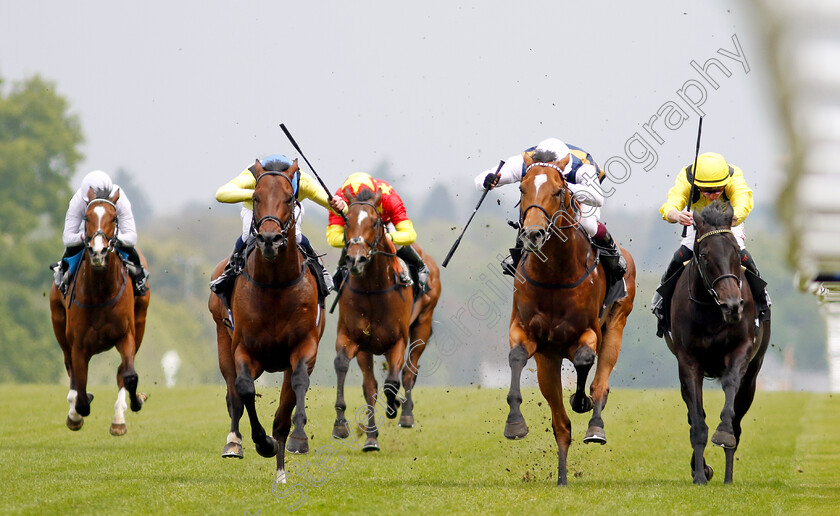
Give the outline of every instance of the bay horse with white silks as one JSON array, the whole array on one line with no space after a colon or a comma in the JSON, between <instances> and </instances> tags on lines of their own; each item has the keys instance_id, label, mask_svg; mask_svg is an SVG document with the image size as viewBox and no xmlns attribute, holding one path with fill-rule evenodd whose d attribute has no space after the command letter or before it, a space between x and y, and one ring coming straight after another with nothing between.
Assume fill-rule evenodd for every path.
<instances>
[{"instance_id":1,"label":"bay horse with white silks","mask_svg":"<svg viewBox=\"0 0 840 516\"><path fill-rule=\"evenodd\" d=\"M512 313L509 333L510 347L511 386L507 399L510 408L504 434L509 439L521 439L529 433L521 409L520 377L528 359L535 356L540 390L548 402L552 415L552 427L558 447L558 485L567 485L567 455L571 440L571 423L564 406L561 377L562 359L573 361L577 375L576 390L569 399L572 409L580 413L593 410L584 442L606 444L602 413L609 391L609 378L619 354L626 320L633 307L635 292L635 264L629 252L621 250L627 262L626 283L627 295L608 306L602 306L608 286L604 271L586 233L580 225L581 208L573 196L562 173L569 158L565 157L558 162L555 154L538 152L533 157L525 156L526 171L521 182L520 235L526 253L516 271ZM591 398L584 393L588 372L597 361L596 372L590 387Z\"/></svg>"},{"instance_id":2,"label":"bay horse with white silks","mask_svg":"<svg viewBox=\"0 0 840 516\"><path fill-rule=\"evenodd\" d=\"M325 323L323 310L319 304L317 283L296 244L295 215L296 200L293 185L293 177L298 168L296 161L284 170L265 170L257 159L254 169L256 184L253 195L253 224L244 269L236 279L231 299L232 331L226 323L227 310L217 295L211 293L208 306L216 323L219 365L227 386L226 400L231 421L230 430L222 456L243 458L239 424L243 411L247 410L256 451L263 457L277 456L276 483L286 483L285 452L307 453L309 448L305 427L306 422L305 399ZM267 435L258 417L255 404L256 395L254 381L264 372L285 372L279 402L274 418L272 435ZM214 268L213 279L224 270L226 261L222 261ZM294 430L290 434L294 408Z\"/></svg>"},{"instance_id":3,"label":"bay horse with white silks","mask_svg":"<svg viewBox=\"0 0 840 516\"><path fill-rule=\"evenodd\" d=\"M412 303L412 286L400 283L398 279L399 264L394 245L386 235L386 228L377 210L383 192L361 189L355 197L349 187L344 191L349 206L345 226L346 263L349 268L349 274L339 298L339 319L337 329L335 369L337 377L336 419L332 436L339 438L349 437L350 428L345 417L344 383L351 359L356 357L363 376L363 389L367 407L359 424L367 435L362 451L379 451L378 428L375 411L378 386L375 376L373 355L385 355L388 370L383 389L387 401L386 416L395 419L398 406L403 403L399 426L406 428L414 427L412 391L419 371L419 359L431 335L433 311L441 293L440 273L436 262L416 243L412 244L421 255L430 272L428 282L429 290ZM401 373L406 396L398 400Z\"/></svg>"},{"instance_id":4,"label":"bay horse with white silks","mask_svg":"<svg viewBox=\"0 0 840 516\"><path fill-rule=\"evenodd\" d=\"M129 405L135 413L142 408L147 395L137 392L138 376L134 368L134 358L144 337L146 314L151 294L149 290L142 296L136 296L126 267L117 253L118 229L116 203L120 195L119 189L109 197L110 191L95 191L91 188L87 194L89 201L84 216L85 227L84 252L66 296L53 284L49 296L53 330L64 355L65 367L70 379L70 390L66 399L70 405L66 423L71 430L79 430L90 413L90 406L93 396L86 391L89 359L94 355L115 347L122 358L115 377L119 390L110 429L112 435L118 436L126 433L125 413ZM147 267L145 257L138 251L143 266Z\"/></svg>"},{"instance_id":5,"label":"bay horse with white silks","mask_svg":"<svg viewBox=\"0 0 840 516\"><path fill-rule=\"evenodd\" d=\"M681 272L672 298L670 311L671 331L665 333L666 343L677 359L682 396L687 406L692 449L691 467L694 484L705 484L712 478L713 470L705 461L704 455L708 434L702 392L704 377L719 378L725 395L720 423L711 439L711 443L724 448L726 464L724 483L732 483L734 455L740 441L741 423L754 398L757 377L770 340L770 317L758 320L753 294L741 266L739 246L731 230L733 210L728 202L716 201L694 215L696 234L693 258Z\"/></svg>"}]
</instances>

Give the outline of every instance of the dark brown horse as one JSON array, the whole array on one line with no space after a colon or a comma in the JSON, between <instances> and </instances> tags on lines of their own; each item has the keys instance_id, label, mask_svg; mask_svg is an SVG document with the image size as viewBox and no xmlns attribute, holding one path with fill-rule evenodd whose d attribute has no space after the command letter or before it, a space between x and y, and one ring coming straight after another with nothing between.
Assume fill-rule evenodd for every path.
<instances>
[{"instance_id":1,"label":"dark brown horse","mask_svg":"<svg viewBox=\"0 0 840 516\"><path fill-rule=\"evenodd\" d=\"M694 215L696 234L694 256L677 281L671 304L671 332L664 335L669 348L677 358L682 395L687 406L692 448L691 466L694 484L704 484L712 478L713 470L705 463L704 452L708 437L702 394L704 376L720 379L725 397L720 423L711 439L712 443L724 448L726 461L725 483L732 483L734 454L740 441L742 419L753 401L757 378L770 338L770 317L757 328L753 296L740 264L739 246L731 230L733 212L731 204L717 201Z\"/></svg>"},{"instance_id":2,"label":"dark brown horse","mask_svg":"<svg viewBox=\"0 0 840 516\"><path fill-rule=\"evenodd\" d=\"M222 456L243 458L239 425L243 412L247 408L255 449L263 457L277 456L277 482L286 483L285 450L295 453L308 453L308 440L304 429L306 421L305 400L317 354L318 344L325 326L324 312L319 305L316 281L296 244L295 223L296 200L292 181L298 167L296 162L285 170L264 170L258 159L255 164L256 186L253 195L253 251L248 255L244 269L236 281L231 299L231 309L234 326L232 332L225 323L226 309L216 294L211 294L208 305L217 326L219 365L227 385L226 403L232 424ZM264 372L285 372L279 403L274 419L272 436L267 435L259 420L256 410L254 381ZM223 271L226 261L221 261L214 270L213 279ZM294 431L289 435L294 408Z\"/></svg>"},{"instance_id":3,"label":"dark brown horse","mask_svg":"<svg viewBox=\"0 0 840 516\"><path fill-rule=\"evenodd\" d=\"M561 171L567 164L567 156L558 163L553 153L537 154L533 158L526 156L527 171L521 183L520 236L526 252L517 270L510 328L510 347L511 387L507 399L510 409L504 433L509 440L526 437L528 429L521 411L520 375L527 361L532 355L536 360L539 386L551 409L553 430L558 447L558 485L567 485L567 454L571 439L571 425L562 400L561 365L564 358L573 361L577 375L577 388L570 401L572 409L580 413L593 410L584 442L606 443L602 415L609 390L609 378L620 352L623 330L635 296L635 266L630 253L621 250L628 264L626 279L627 296L602 309L607 286L603 267L598 261L586 233L580 226L581 208L573 198ZM591 398L585 395L585 382L597 356L596 374L590 386Z\"/></svg>"},{"instance_id":4,"label":"dark brown horse","mask_svg":"<svg viewBox=\"0 0 840 516\"><path fill-rule=\"evenodd\" d=\"M355 356L363 374L363 389L367 407L360 425L368 433L362 451L379 450L378 431L375 414L378 385L375 376L373 355L385 355L389 371L383 388L387 402L386 416L394 419L402 401L401 427L414 427L412 392L419 368L419 360L431 333L432 316L441 292L440 273L435 261L416 244L412 244L421 255L430 271L428 283L430 291L423 295L412 305L412 287L399 282L395 248L386 235L385 226L376 208L381 200L382 192L363 189L354 197L349 188L344 192L349 204L345 228L346 260L350 273L339 299L339 319L337 329L335 369L337 377L336 419L332 435L339 438L347 437L350 427L345 418L344 384L350 361ZM399 401L400 372L405 390L405 398Z\"/></svg>"},{"instance_id":5,"label":"dark brown horse","mask_svg":"<svg viewBox=\"0 0 840 516\"><path fill-rule=\"evenodd\" d=\"M65 366L70 379L70 389L67 399L70 406L66 424L72 430L79 430L90 413L91 394L86 392L88 364L92 356L116 347L122 359L116 377L119 390L110 432L113 436L126 434L125 416L127 394L132 411L140 411L146 398L145 394L137 393L138 376L134 368L134 358L144 336L146 313L150 298L150 290L143 296L136 297L125 266L116 254L118 222L116 212L116 204L120 195L119 189L109 198L109 192L90 189L88 193L89 202L85 214L85 251L66 297L53 285L50 292L50 305L53 330L64 355ZM137 251L145 268L145 258Z\"/></svg>"}]
</instances>

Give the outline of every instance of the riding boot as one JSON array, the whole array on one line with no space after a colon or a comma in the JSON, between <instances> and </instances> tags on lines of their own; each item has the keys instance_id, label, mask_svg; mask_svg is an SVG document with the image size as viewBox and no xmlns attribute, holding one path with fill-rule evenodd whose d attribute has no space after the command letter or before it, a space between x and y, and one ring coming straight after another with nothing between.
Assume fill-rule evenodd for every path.
<instances>
[{"instance_id":1,"label":"riding boot","mask_svg":"<svg viewBox=\"0 0 840 516\"><path fill-rule=\"evenodd\" d=\"M333 279L325 267L319 255L313 249L308 239L303 237L299 245L308 262L312 264L313 273L315 273L319 289L319 301L323 303L323 299L327 297L333 288Z\"/></svg>"},{"instance_id":2,"label":"riding boot","mask_svg":"<svg viewBox=\"0 0 840 516\"><path fill-rule=\"evenodd\" d=\"M685 246L681 246L674 254L665 272L660 281L660 285L664 284L666 280L683 268L685 261L690 260L693 256L693 251ZM651 303L651 310L658 318L662 319L663 298L656 290Z\"/></svg>"},{"instance_id":3,"label":"riding boot","mask_svg":"<svg viewBox=\"0 0 840 516\"><path fill-rule=\"evenodd\" d=\"M420 290L424 294L430 290L428 286L428 280L430 272L419 253L410 245L405 245L396 252L397 256L405 261L408 265L417 268L418 286ZM400 278L403 283L411 283L411 277L405 278L402 272Z\"/></svg>"},{"instance_id":4,"label":"riding boot","mask_svg":"<svg viewBox=\"0 0 840 516\"><path fill-rule=\"evenodd\" d=\"M230 298L232 289L236 276L240 274L245 264L245 259L243 252L245 246L240 236L237 241L233 251L222 273L214 280L209 283L210 288L222 301L225 307L230 309Z\"/></svg>"},{"instance_id":5,"label":"riding boot","mask_svg":"<svg viewBox=\"0 0 840 516\"><path fill-rule=\"evenodd\" d=\"M603 231L599 231L593 239L594 244L601 250L601 260L611 284L622 279L627 270L627 263L619 248L608 231L605 226Z\"/></svg>"},{"instance_id":6,"label":"riding boot","mask_svg":"<svg viewBox=\"0 0 840 516\"><path fill-rule=\"evenodd\" d=\"M347 276L348 268L345 262L347 254L346 253L346 247L344 247L341 253L336 270L332 277L333 283L333 290L340 291L341 287L346 276Z\"/></svg>"},{"instance_id":7,"label":"riding boot","mask_svg":"<svg viewBox=\"0 0 840 516\"><path fill-rule=\"evenodd\" d=\"M129 256L128 257L127 269L132 280L134 288L135 296L139 297L145 295L148 290L147 281L149 273L147 269L143 266L138 253L134 246L118 247Z\"/></svg>"},{"instance_id":8,"label":"riding boot","mask_svg":"<svg viewBox=\"0 0 840 516\"><path fill-rule=\"evenodd\" d=\"M515 247L509 249L510 255L501 262L502 270L503 274L511 276L515 276L515 272L519 262L520 262L522 255L523 244L519 238L516 238Z\"/></svg>"},{"instance_id":9,"label":"riding boot","mask_svg":"<svg viewBox=\"0 0 840 516\"><path fill-rule=\"evenodd\" d=\"M70 277L70 262L66 259L75 256L84 250L84 244L80 244L75 246L66 247L62 258L55 264L51 264L50 268L54 270L54 280L56 285L63 294L66 295L69 289Z\"/></svg>"},{"instance_id":10,"label":"riding boot","mask_svg":"<svg viewBox=\"0 0 840 516\"><path fill-rule=\"evenodd\" d=\"M740 255L741 263L745 268L756 276L760 278L760 274L756 264L753 258L747 249L740 249ZM770 308L772 302L765 286L763 292L757 293L764 298L758 300L759 311L765 311Z\"/></svg>"}]
</instances>

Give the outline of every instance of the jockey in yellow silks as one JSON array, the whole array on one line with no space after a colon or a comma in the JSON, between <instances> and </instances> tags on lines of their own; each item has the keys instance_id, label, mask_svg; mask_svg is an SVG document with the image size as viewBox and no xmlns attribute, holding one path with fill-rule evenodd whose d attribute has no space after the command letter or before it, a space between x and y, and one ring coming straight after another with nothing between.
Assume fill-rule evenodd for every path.
<instances>
[{"instance_id":1,"label":"jockey in yellow silks","mask_svg":"<svg viewBox=\"0 0 840 516\"><path fill-rule=\"evenodd\" d=\"M670 223L678 223L686 227L686 236L682 238L680 247L673 256L661 280L661 284L681 269L684 263L693 257L695 234L692 211L684 209L688 207L699 211L719 198L729 202L733 209L732 231L740 248L742 265L759 277L759 272L752 257L745 247L745 239L744 222L754 206L753 193L745 181L742 170L737 166L728 163L719 153L708 152L698 156L696 173L694 179L695 191L690 203L692 165L685 166L678 174L674 186L669 190L666 201L659 210L664 220ZM662 305L662 298L657 291L654 296L651 305L652 311L659 316Z\"/></svg>"},{"instance_id":2,"label":"jockey in yellow silks","mask_svg":"<svg viewBox=\"0 0 840 516\"><path fill-rule=\"evenodd\" d=\"M234 178L219 188L216 193L216 200L225 203L242 203L240 214L242 225L242 233L236 242L234 250L223 273L210 284L210 289L226 301L222 294L229 291L228 287L232 287L232 280L244 265L243 251L251 232L253 221L253 195L256 184L254 165L250 165ZM320 265L321 277L318 281L321 297L326 296L332 288L332 279L308 239L302 234L302 223L304 212L304 205L297 203L295 209L296 241L308 259ZM309 199L330 210L331 205L326 192L317 181L299 169L291 180L297 200ZM261 160L262 167L268 171L285 171L292 165L293 161L283 155L275 154ZM345 209L344 204L339 201L334 209Z\"/></svg>"}]
</instances>

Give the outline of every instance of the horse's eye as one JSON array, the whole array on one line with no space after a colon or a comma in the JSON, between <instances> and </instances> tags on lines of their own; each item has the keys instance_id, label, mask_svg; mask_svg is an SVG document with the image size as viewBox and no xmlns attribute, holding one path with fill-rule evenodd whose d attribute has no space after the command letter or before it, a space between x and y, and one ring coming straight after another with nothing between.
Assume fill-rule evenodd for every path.
<instances>
[{"instance_id":1,"label":"horse's eye","mask_svg":"<svg viewBox=\"0 0 840 516\"><path fill-rule=\"evenodd\" d=\"M252 198L252 203L255 204L259 203L260 201L259 197L255 195Z\"/></svg>"}]
</instances>

